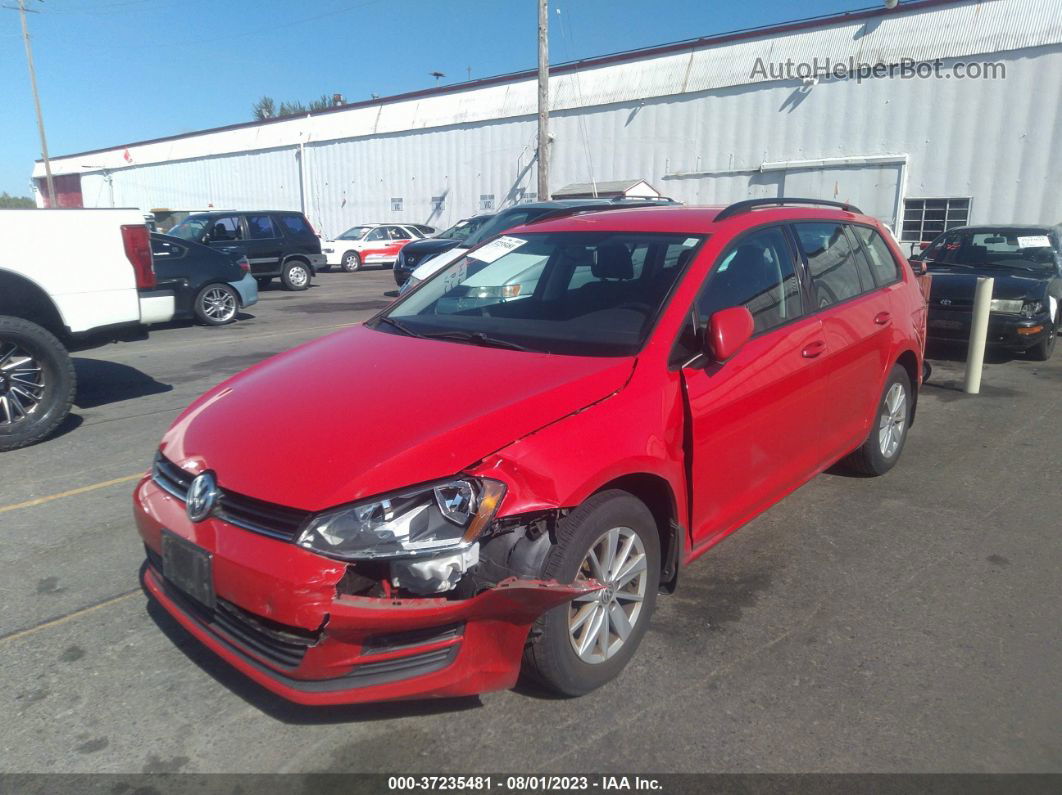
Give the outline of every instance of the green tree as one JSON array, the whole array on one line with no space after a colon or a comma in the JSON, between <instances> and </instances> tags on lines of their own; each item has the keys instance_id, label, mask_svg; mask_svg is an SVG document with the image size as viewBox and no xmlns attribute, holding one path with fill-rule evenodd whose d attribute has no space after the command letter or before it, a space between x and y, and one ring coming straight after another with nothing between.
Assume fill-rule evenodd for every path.
<instances>
[{"instance_id":1,"label":"green tree","mask_svg":"<svg viewBox=\"0 0 1062 795\"><path fill-rule=\"evenodd\" d=\"M252 105L253 115L255 119L259 121L275 117L277 115L274 100L268 96L262 96L259 100Z\"/></svg>"},{"instance_id":2,"label":"green tree","mask_svg":"<svg viewBox=\"0 0 1062 795\"><path fill-rule=\"evenodd\" d=\"M33 208L37 206L32 198L21 196L11 196L6 191L0 194L0 209L25 208Z\"/></svg>"}]
</instances>

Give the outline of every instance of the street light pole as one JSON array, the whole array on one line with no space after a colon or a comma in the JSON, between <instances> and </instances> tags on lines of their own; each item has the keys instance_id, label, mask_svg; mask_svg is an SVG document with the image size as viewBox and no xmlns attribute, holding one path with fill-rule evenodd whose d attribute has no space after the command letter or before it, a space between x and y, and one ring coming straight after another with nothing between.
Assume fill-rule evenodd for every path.
<instances>
[{"instance_id":1,"label":"street light pole","mask_svg":"<svg viewBox=\"0 0 1062 795\"><path fill-rule=\"evenodd\" d=\"M548 94L549 65L548 42L548 0L539 0L538 41L538 201L545 201L550 199L549 180L549 117Z\"/></svg>"},{"instance_id":2,"label":"street light pole","mask_svg":"<svg viewBox=\"0 0 1062 795\"><path fill-rule=\"evenodd\" d=\"M54 184L47 147L44 125L38 91L26 16L27 10L25 6L25 0L18 0L21 20L22 32L26 54L32 92L35 106L37 122L40 137L42 154L46 176L48 205L54 208L56 205Z\"/></svg>"}]
</instances>

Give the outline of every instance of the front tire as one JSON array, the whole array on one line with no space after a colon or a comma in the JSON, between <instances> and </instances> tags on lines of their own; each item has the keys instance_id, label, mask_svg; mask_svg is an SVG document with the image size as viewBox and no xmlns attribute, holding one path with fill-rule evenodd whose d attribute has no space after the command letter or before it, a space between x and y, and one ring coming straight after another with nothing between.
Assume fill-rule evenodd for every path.
<instances>
[{"instance_id":1,"label":"front tire","mask_svg":"<svg viewBox=\"0 0 1062 795\"><path fill-rule=\"evenodd\" d=\"M343 257L341 264L342 270L346 272L355 272L361 269L362 263L360 256L355 252L346 252Z\"/></svg>"},{"instance_id":2,"label":"front tire","mask_svg":"<svg viewBox=\"0 0 1062 795\"><path fill-rule=\"evenodd\" d=\"M68 352L54 335L36 324L19 318L0 316L0 452L20 448L43 440L67 417L73 401L76 387L76 375Z\"/></svg>"},{"instance_id":3,"label":"front tire","mask_svg":"<svg viewBox=\"0 0 1062 795\"><path fill-rule=\"evenodd\" d=\"M240 304L238 295L232 287L226 284L211 284L202 288L195 298L194 309L197 319L205 325L212 326L226 325L234 321L238 313Z\"/></svg>"},{"instance_id":4,"label":"front tire","mask_svg":"<svg viewBox=\"0 0 1062 795\"><path fill-rule=\"evenodd\" d=\"M565 518L558 530L557 542L547 555L541 574L542 579L554 579L562 583L595 579L607 587L549 611L539 618L532 628L524 659L524 670L547 687L563 695L577 696L598 688L618 675L635 653L648 626L654 608L660 573L660 544L655 519L645 504L626 491L610 490L593 496Z\"/></svg>"},{"instance_id":5,"label":"front tire","mask_svg":"<svg viewBox=\"0 0 1062 795\"><path fill-rule=\"evenodd\" d=\"M311 277L310 267L301 261L296 260L286 264L281 274L281 280L285 289L291 291L301 291L309 288Z\"/></svg>"},{"instance_id":6,"label":"front tire","mask_svg":"<svg viewBox=\"0 0 1062 795\"><path fill-rule=\"evenodd\" d=\"M1045 338L1028 350L1027 357L1034 361L1045 362L1049 360L1054 352L1058 330L1053 328Z\"/></svg>"},{"instance_id":7,"label":"front tire","mask_svg":"<svg viewBox=\"0 0 1062 795\"><path fill-rule=\"evenodd\" d=\"M857 473L873 476L885 475L897 462L904 447L911 421L913 402L912 386L907 371L902 365L896 364L891 370L878 405L869 435L865 442L845 460L845 464Z\"/></svg>"}]
</instances>

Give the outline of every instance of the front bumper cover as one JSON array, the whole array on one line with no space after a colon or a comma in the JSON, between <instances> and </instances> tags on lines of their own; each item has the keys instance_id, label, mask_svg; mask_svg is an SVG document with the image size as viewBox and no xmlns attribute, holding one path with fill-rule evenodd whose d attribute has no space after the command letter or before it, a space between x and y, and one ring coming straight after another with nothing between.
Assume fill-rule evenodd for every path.
<instances>
[{"instance_id":1,"label":"front bumper cover","mask_svg":"<svg viewBox=\"0 0 1062 795\"><path fill-rule=\"evenodd\" d=\"M997 313L990 313L986 342L991 347L1020 351L1027 349L1037 344L1050 334L1055 333L1055 325L1047 313L1042 313L1030 319L1022 316ZM959 310L931 307L928 315L927 326L927 336L929 340L943 342L966 342L969 338L972 321L972 312L968 310ZM1039 326L1043 327L1040 332L1032 334L1019 333L1019 329L1030 329Z\"/></svg>"},{"instance_id":2,"label":"front bumper cover","mask_svg":"<svg viewBox=\"0 0 1062 795\"><path fill-rule=\"evenodd\" d=\"M600 587L510 578L467 599L421 598L388 599L338 594L337 587L347 567L290 544L263 537L213 518L194 525L185 516L183 503L144 478L134 491L134 514L149 555L142 579L146 591L188 632L246 676L282 698L309 706L434 697L454 697L511 688L518 678L524 645L531 625L543 612ZM218 606L211 612L166 582L158 553L163 527L182 536L211 553Z\"/></svg>"}]
</instances>

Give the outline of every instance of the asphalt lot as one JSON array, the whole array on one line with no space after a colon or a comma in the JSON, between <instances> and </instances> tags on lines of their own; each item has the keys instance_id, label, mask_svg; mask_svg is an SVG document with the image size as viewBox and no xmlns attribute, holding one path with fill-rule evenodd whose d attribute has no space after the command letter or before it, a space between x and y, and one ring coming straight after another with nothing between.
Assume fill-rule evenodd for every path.
<instances>
[{"instance_id":1,"label":"asphalt lot","mask_svg":"<svg viewBox=\"0 0 1062 795\"><path fill-rule=\"evenodd\" d=\"M961 364L938 359L900 465L883 479L824 474L711 551L682 574L678 594L661 599L647 639L622 678L580 700L556 700L527 687L465 700L313 709L291 706L253 685L200 646L143 596L136 579L143 552L131 520L130 492L166 427L188 402L218 381L270 355L364 319L387 302L391 271L322 274L308 293L267 290L243 322L217 330L184 324L154 330L147 341L115 345L75 354L81 384L73 417L48 442L0 458L0 772L558 772L837 771L972 772L1061 771L1062 565L1062 353L1047 366L1020 360L987 364L981 397L961 394ZM284 404L299 412L358 411L333 395L300 394L295 384Z\"/></svg>"}]
</instances>

